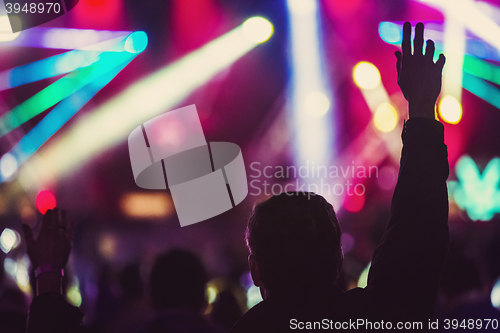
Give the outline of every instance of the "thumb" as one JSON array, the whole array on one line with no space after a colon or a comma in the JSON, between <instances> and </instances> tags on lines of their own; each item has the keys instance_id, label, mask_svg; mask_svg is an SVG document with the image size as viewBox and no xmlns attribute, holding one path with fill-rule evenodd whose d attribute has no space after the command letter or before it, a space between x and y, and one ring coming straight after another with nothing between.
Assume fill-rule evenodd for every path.
<instances>
[{"instance_id":1,"label":"thumb","mask_svg":"<svg viewBox=\"0 0 500 333\"><path fill-rule=\"evenodd\" d=\"M445 63L446 58L445 57L443 54L440 54L438 59L436 63L437 66L439 70L439 72L441 72Z\"/></svg>"},{"instance_id":2,"label":"thumb","mask_svg":"<svg viewBox=\"0 0 500 333\"><path fill-rule=\"evenodd\" d=\"M396 59L397 57L397 62L396 66L397 68L397 72L398 76L399 76L401 64L401 61L402 55L400 51L396 51L395 53Z\"/></svg>"},{"instance_id":3,"label":"thumb","mask_svg":"<svg viewBox=\"0 0 500 333\"><path fill-rule=\"evenodd\" d=\"M31 252L31 250L33 247L34 241L32 231L30 227L26 224L22 224L22 227L26 240L28 252Z\"/></svg>"}]
</instances>

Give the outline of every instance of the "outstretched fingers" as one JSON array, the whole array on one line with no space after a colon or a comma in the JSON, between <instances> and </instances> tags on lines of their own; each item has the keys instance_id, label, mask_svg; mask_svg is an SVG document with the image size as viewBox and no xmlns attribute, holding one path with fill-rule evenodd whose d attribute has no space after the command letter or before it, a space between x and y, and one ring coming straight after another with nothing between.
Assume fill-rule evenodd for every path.
<instances>
[{"instance_id":1,"label":"outstretched fingers","mask_svg":"<svg viewBox=\"0 0 500 333\"><path fill-rule=\"evenodd\" d=\"M403 26L403 31L402 48L402 52L403 58L407 57L407 58L411 56L411 25L409 22L405 22Z\"/></svg>"},{"instance_id":2,"label":"outstretched fingers","mask_svg":"<svg viewBox=\"0 0 500 333\"><path fill-rule=\"evenodd\" d=\"M436 63L436 65L440 73L441 73L446 60L445 56L442 54L440 54L438 59Z\"/></svg>"},{"instance_id":3,"label":"outstretched fingers","mask_svg":"<svg viewBox=\"0 0 500 333\"><path fill-rule=\"evenodd\" d=\"M424 28L423 23L419 22L416 26L415 30L414 47L414 55L418 56L422 56L423 54L423 41L424 43L423 32Z\"/></svg>"},{"instance_id":4,"label":"outstretched fingers","mask_svg":"<svg viewBox=\"0 0 500 333\"><path fill-rule=\"evenodd\" d=\"M428 61L432 61L434 56L435 49L435 45L433 41L429 39L430 40L427 40L426 46L425 57Z\"/></svg>"}]
</instances>

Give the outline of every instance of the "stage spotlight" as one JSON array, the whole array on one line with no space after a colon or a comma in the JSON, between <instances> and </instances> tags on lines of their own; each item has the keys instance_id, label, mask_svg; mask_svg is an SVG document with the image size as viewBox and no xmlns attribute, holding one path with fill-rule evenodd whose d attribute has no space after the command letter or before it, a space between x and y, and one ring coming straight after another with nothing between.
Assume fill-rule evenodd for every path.
<instances>
[{"instance_id":1,"label":"stage spotlight","mask_svg":"<svg viewBox=\"0 0 500 333\"><path fill-rule=\"evenodd\" d=\"M262 43L268 40L271 36L273 32L273 25L269 21L264 18L260 17L252 17L244 22L242 26L243 32L246 38L250 41L257 43Z\"/></svg>"},{"instance_id":2,"label":"stage spotlight","mask_svg":"<svg viewBox=\"0 0 500 333\"><path fill-rule=\"evenodd\" d=\"M387 103L382 103L376 110L373 117L374 124L377 129L383 132L390 132L394 130L399 120L399 116L396 110L391 104Z\"/></svg>"},{"instance_id":3,"label":"stage spotlight","mask_svg":"<svg viewBox=\"0 0 500 333\"><path fill-rule=\"evenodd\" d=\"M8 253L9 252L20 244L21 240L21 238L18 232L14 230L7 228L6 227L0 235L0 248L4 253Z\"/></svg>"},{"instance_id":4,"label":"stage spotlight","mask_svg":"<svg viewBox=\"0 0 500 333\"><path fill-rule=\"evenodd\" d=\"M39 211L41 214L45 214L49 209L53 209L57 206L57 201L55 195L51 191L47 190L42 190L44 191L39 192L36 198L36 206Z\"/></svg>"},{"instance_id":5,"label":"stage spotlight","mask_svg":"<svg viewBox=\"0 0 500 333\"><path fill-rule=\"evenodd\" d=\"M6 153L1 157L0 162L0 168L1 178L7 180L11 178L15 173L17 171L18 165L17 159L10 153Z\"/></svg>"},{"instance_id":6,"label":"stage spotlight","mask_svg":"<svg viewBox=\"0 0 500 333\"><path fill-rule=\"evenodd\" d=\"M402 27L394 23L384 21L386 22L381 22L379 25L379 34L382 39L386 42L392 44L400 44L402 40Z\"/></svg>"},{"instance_id":7,"label":"stage spotlight","mask_svg":"<svg viewBox=\"0 0 500 333\"><path fill-rule=\"evenodd\" d=\"M447 95L439 101L439 106L438 110L441 118L448 123L453 124L459 123L462 117L462 108L458 100L454 96Z\"/></svg>"},{"instance_id":8,"label":"stage spotlight","mask_svg":"<svg viewBox=\"0 0 500 333\"><path fill-rule=\"evenodd\" d=\"M258 45L259 43L250 41L244 35L242 25L156 72L132 84L117 95L93 110L89 110L86 116L78 122L64 134L55 139L43 150L38 153L41 158L31 159L24 168L20 169L18 179L25 188L43 187L45 182L72 171L81 166L97 154L125 140L133 129L138 125L165 111L173 108L193 91L198 88Z\"/></svg>"},{"instance_id":9,"label":"stage spotlight","mask_svg":"<svg viewBox=\"0 0 500 333\"><path fill-rule=\"evenodd\" d=\"M131 61L136 57L132 54L128 54L129 60L115 65L110 68L107 67L103 70L105 73L87 84L75 93L69 96L63 100L55 107L20 140L9 152L14 155L19 165L23 164L30 156L34 153L54 134L99 91L105 86ZM44 168L36 171L30 170L36 172L38 171L44 173ZM2 177L0 177L0 183L6 180ZM72 155L69 152L65 158L67 158ZM94 133L89 136L96 136Z\"/></svg>"},{"instance_id":10,"label":"stage spotlight","mask_svg":"<svg viewBox=\"0 0 500 333\"><path fill-rule=\"evenodd\" d=\"M353 77L356 84L359 87L363 89L373 89L377 87L381 82L381 78L380 73L377 67L369 62L363 61L354 66L353 73Z\"/></svg>"},{"instance_id":11,"label":"stage spotlight","mask_svg":"<svg viewBox=\"0 0 500 333\"><path fill-rule=\"evenodd\" d=\"M172 199L164 192L160 192L158 193L128 193L123 196L120 201L120 207L123 214L128 217L140 219L155 219L164 218L170 215L175 211L172 203Z\"/></svg>"},{"instance_id":12,"label":"stage spotlight","mask_svg":"<svg viewBox=\"0 0 500 333\"><path fill-rule=\"evenodd\" d=\"M446 117L443 117L444 120L453 124L459 123L462 111L460 105L462 93L462 87L464 63L464 58L466 46L466 36L464 24L452 16L446 18L444 25L444 37L443 41L444 51L446 55L446 65L443 70L442 92L442 96L446 96L442 101L444 103Z\"/></svg>"},{"instance_id":13,"label":"stage spotlight","mask_svg":"<svg viewBox=\"0 0 500 333\"><path fill-rule=\"evenodd\" d=\"M0 42L7 42L15 40L20 34L20 32L14 33L12 31L11 24L9 20L8 16L2 15L0 17Z\"/></svg>"},{"instance_id":14,"label":"stage spotlight","mask_svg":"<svg viewBox=\"0 0 500 333\"><path fill-rule=\"evenodd\" d=\"M0 118L0 137L29 120L65 99L86 86L93 81L113 70L117 64L127 64L136 56L127 52L120 53L106 52L98 58L97 62L87 67L83 67L68 74L45 88L11 110L3 114Z\"/></svg>"},{"instance_id":15,"label":"stage spotlight","mask_svg":"<svg viewBox=\"0 0 500 333\"><path fill-rule=\"evenodd\" d=\"M493 307L494 307L498 310L500 310L500 276L495 282L495 283L492 289L490 296L491 303Z\"/></svg>"},{"instance_id":16,"label":"stage spotlight","mask_svg":"<svg viewBox=\"0 0 500 333\"><path fill-rule=\"evenodd\" d=\"M315 91L317 92L312 92L307 95L305 99L305 107L307 111L310 115L318 116L322 116L327 113L330 107L330 102L327 96L322 92Z\"/></svg>"},{"instance_id":17,"label":"stage spotlight","mask_svg":"<svg viewBox=\"0 0 500 333\"><path fill-rule=\"evenodd\" d=\"M45 29L40 29L35 33L26 36L18 46L44 47L46 43L57 43L51 47L58 48L73 49L73 50L11 69L0 72L0 91L63 74L71 72L80 68L89 66L100 60L100 57L109 53L116 53L116 56L123 56L123 53L134 54L142 52L148 43L147 36L143 31L132 32L134 33L120 31L114 32L110 32L106 31L99 34L99 39L103 39L109 36L116 36L111 39L89 45L87 44L95 39L85 36L95 32L83 31L76 29L63 29L59 28ZM63 42L57 39L62 34L70 37L64 37ZM82 40L77 39L83 34L85 38ZM114 58L113 62L118 61Z\"/></svg>"},{"instance_id":18,"label":"stage spotlight","mask_svg":"<svg viewBox=\"0 0 500 333\"><path fill-rule=\"evenodd\" d=\"M146 33L143 31L136 31L131 34L126 38L125 43L125 49L127 52L134 53L140 53L144 51L147 46L148 42L148 38Z\"/></svg>"},{"instance_id":19,"label":"stage spotlight","mask_svg":"<svg viewBox=\"0 0 500 333\"><path fill-rule=\"evenodd\" d=\"M309 161L314 161L319 164L326 165L328 160L332 157L331 144L334 130L330 124L334 121L332 112L327 113L333 100L325 94L328 90L327 79L324 74L322 55L320 44L319 20L317 4L315 0L298 1L288 0L287 5L290 18L291 70L291 87L290 96L292 103L293 131L297 133L294 142L296 153L295 161L296 165L302 165ZM317 116L327 114L333 119L327 119Z\"/></svg>"}]
</instances>

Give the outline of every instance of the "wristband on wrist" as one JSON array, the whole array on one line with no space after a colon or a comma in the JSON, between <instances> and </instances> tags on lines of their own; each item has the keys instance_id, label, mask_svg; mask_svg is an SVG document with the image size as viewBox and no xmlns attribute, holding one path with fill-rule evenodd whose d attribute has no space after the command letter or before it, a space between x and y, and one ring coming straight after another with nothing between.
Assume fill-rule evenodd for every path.
<instances>
[{"instance_id":1,"label":"wristband on wrist","mask_svg":"<svg viewBox=\"0 0 500 333\"><path fill-rule=\"evenodd\" d=\"M35 278L39 278L37 277L41 274L50 272L57 273L59 274L61 278L64 276L64 269L61 268L57 266L49 265L45 264L47 265L41 265L35 269Z\"/></svg>"}]
</instances>

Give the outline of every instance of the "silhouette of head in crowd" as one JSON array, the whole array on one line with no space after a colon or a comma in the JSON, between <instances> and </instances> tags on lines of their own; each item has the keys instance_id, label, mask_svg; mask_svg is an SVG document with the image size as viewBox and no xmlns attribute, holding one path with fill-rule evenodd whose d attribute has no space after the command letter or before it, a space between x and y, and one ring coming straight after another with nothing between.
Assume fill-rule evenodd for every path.
<instances>
[{"instance_id":1,"label":"silhouette of head in crowd","mask_svg":"<svg viewBox=\"0 0 500 333\"><path fill-rule=\"evenodd\" d=\"M152 270L150 280L151 296L153 305L158 309L175 308L182 308L197 311L201 311L205 305L205 286L208 280L206 272L203 265L196 255L184 250L175 249L157 258Z\"/></svg>"},{"instance_id":2,"label":"silhouette of head in crowd","mask_svg":"<svg viewBox=\"0 0 500 333\"><path fill-rule=\"evenodd\" d=\"M272 295L288 295L292 289L295 296L315 295L315 291L327 292L329 288L333 288L340 272L343 260L343 255L341 245L341 230L335 213L332 206L322 196L307 192L284 192L256 205L247 225L246 239L250 254L248 259L252 277L256 286L260 287L261 293L264 299Z\"/></svg>"}]
</instances>

